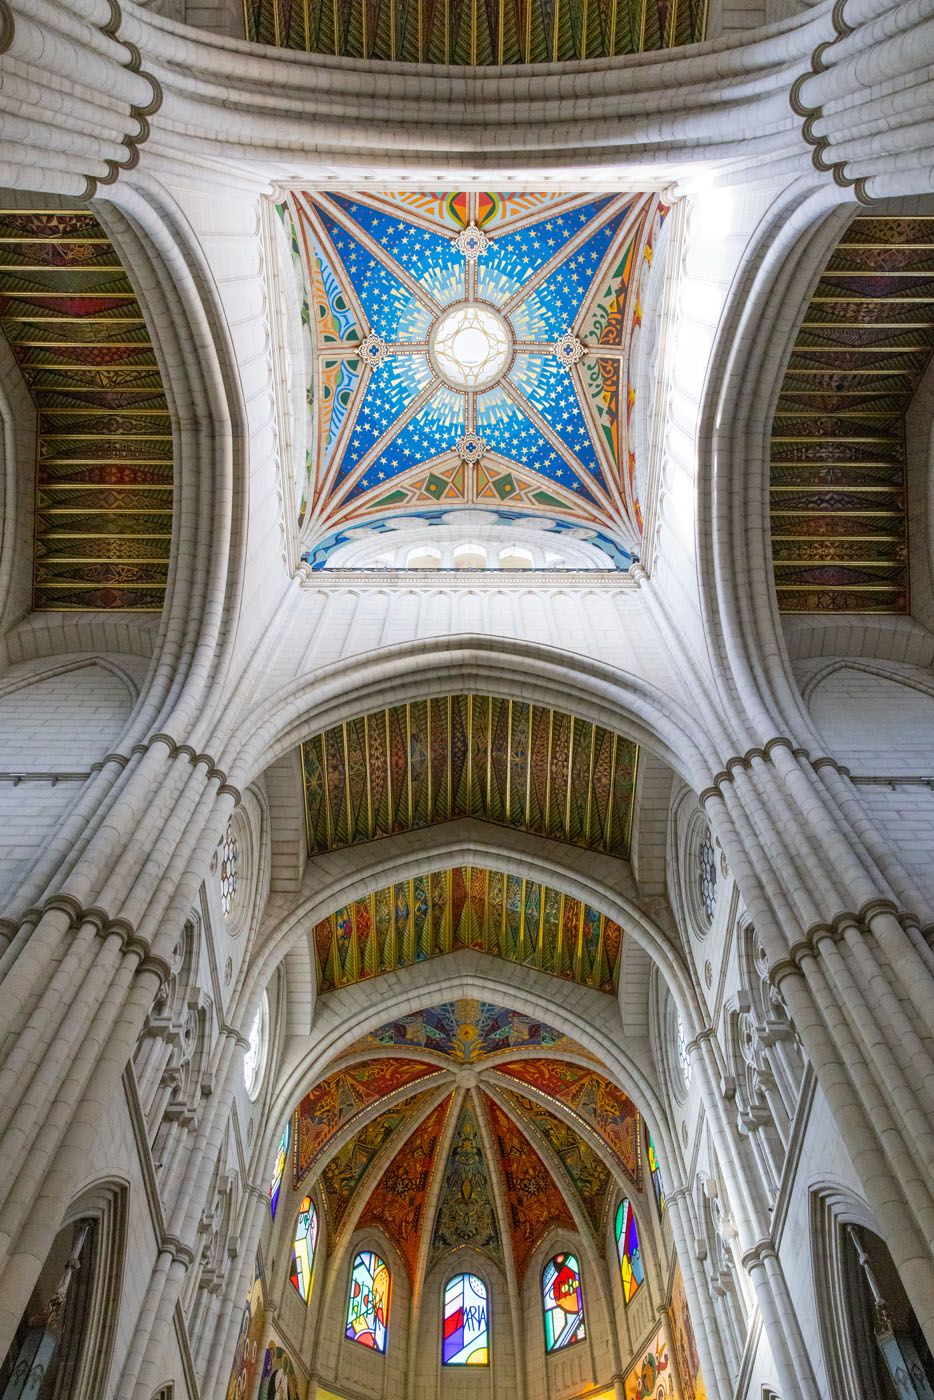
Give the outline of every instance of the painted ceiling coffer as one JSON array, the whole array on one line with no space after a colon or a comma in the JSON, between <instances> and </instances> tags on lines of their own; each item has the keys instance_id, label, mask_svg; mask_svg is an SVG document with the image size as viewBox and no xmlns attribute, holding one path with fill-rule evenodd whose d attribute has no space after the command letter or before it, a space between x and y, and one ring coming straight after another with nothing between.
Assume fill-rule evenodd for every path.
<instances>
[{"instance_id":1,"label":"painted ceiling coffer","mask_svg":"<svg viewBox=\"0 0 934 1400\"><path fill-rule=\"evenodd\" d=\"M772 427L770 504L773 563L779 607L785 612L906 612L909 604L905 414L934 349L934 217L866 215L854 219L838 244L816 288L799 330L784 379Z\"/></svg>"},{"instance_id":2,"label":"painted ceiling coffer","mask_svg":"<svg viewBox=\"0 0 934 1400\"><path fill-rule=\"evenodd\" d=\"M172 533L173 485L173 441L169 412L158 364L142 311L116 250L95 215L87 210L29 211L0 211L0 325L37 408L36 520L33 604L36 609L160 609L164 601Z\"/></svg>"}]
</instances>

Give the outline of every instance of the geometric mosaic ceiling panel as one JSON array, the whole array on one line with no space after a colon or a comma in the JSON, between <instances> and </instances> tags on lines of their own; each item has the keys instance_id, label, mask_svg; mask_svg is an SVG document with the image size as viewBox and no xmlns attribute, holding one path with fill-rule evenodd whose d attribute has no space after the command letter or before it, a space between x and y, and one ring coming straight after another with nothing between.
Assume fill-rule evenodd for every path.
<instances>
[{"instance_id":1,"label":"geometric mosaic ceiling panel","mask_svg":"<svg viewBox=\"0 0 934 1400\"><path fill-rule=\"evenodd\" d=\"M456 695L394 707L349 721L316 736L302 745L308 848L312 855L462 817L473 817L622 857L628 856L638 746L600 726L534 704L479 695Z\"/></svg>"},{"instance_id":2,"label":"geometric mosaic ceiling panel","mask_svg":"<svg viewBox=\"0 0 934 1400\"><path fill-rule=\"evenodd\" d=\"M909 606L908 536L906 510L905 414L934 348L934 218L866 214L850 223L821 277L801 325L784 378L772 428L771 467L771 539L778 603L784 612L906 612Z\"/></svg>"},{"instance_id":3,"label":"geometric mosaic ceiling panel","mask_svg":"<svg viewBox=\"0 0 934 1400\"><path fill-rule=\"evenodd\" d=\"M596 1070L567 1061L566 1055L584 1053L572 1041L512 1010L467 999L430 1008L379 1029L344 1051L338 1068L301 1101L294 1120L293 1187L319 1192L329 1227L329 1251L347 1232L371 1223L385 1231L399 1248L413 1283L421 1260L431 1265L441 1256L469 1245L502 1265L503 1240L509 1244L519 1278L543 1234L555 1226L576 1231L568 1202L573 1200L594 1239L601 1242L608 1214L622 1193L639 1189L641 1120L632 1102ZM478 1076L466 1085L457 1075L468 1062ZM404 1058L406 1048L431 1060Z\"/></svg>"},{"instance_id":4,"label":"geometric mosaic ceiling panel","mask_svg":"<svg viewBox=\"0 0 934 1400\"><path fill-rule=\"evenodd\" d=\"M467 865L435 872L388 886L337 910L317 925L313 932L319 991L324 992L452 952L472 948L615 996L623 929L594 908L562 892L521 877Z\"/></svg>"},{"instance_id":5,"label":"geometric mosaic ceiling panel","mask_svg":"<svg viewBox=\"0 0 934 1400\"><path fill-rule=\"evenodd\" d=\"M627 429L633 403L628 372L631 343L640 318L639 287L667 210L656 195L537 193L402 192L293 194L284 209L314 340L316 371L314 390L315 433L309 515L316 540L364 520L460 505L483 505L597 527L626 551L638 543L641 519Z\"/></svg>"},{"instance_id":6,"label":"geometric mosaic ceiling panel","mask_svg":"<svg viewBox=\"0 0 934 1400\"><path fill-rule=\"evenodd\" d=\"M171 423L156 358L139 303L114 248L96 217L88 211L10 211L0 211L0 325L35 403L38 415L35 556L33 606L37 609L161 609L164 599L172 534L173 452Z\"/></svg>"},{"instance_id":7,"label":"geometric mosaic ceiling panel","mask_svg":"<svg viewBox=\"0 0 934 1400\"><path fill-rule=\"evenodd\" d=\"M664 0L627 0L609 5L580 0L516 0L509 6L490 6L478 0L455 0L442 6L421 0L272 0L244 0L246 39L255 42L360 59L461 65L528 64L615 57L703 40L707 8L703 0L685 0L673 6Z\"/></svg>"}]
</instances>

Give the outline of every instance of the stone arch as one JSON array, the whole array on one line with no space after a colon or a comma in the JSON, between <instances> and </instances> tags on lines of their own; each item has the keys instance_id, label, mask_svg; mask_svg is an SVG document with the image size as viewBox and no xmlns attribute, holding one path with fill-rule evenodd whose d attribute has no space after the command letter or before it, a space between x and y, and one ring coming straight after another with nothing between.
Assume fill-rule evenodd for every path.
<instances>
[{"instance_id":1,"label":"stone arch","mask_svg":"<svg viewBox=\"0 0 934 1400\"><path fill-rule=\"evenodd\" d=\"M846 1281L845 1252L847 1227L852 1225L878 1233L874 1215L864 1200L839 1183L826 1180L812 1185L809 1196L809 1240L819 1327L830 1386L835 1394L850 1400L865 1400L857 1358L847 1324L851 1310Z\"/></svg>"},{"instance_id":2,"label":"stone arch","mask_svg":"<svg viewBox=\"0 0 934 1400\"><path fill-rule=\"evenodd\" d=\"M837 659L827 664L808 677L801 690L814 724L824 737L827 749L846 766L896 774L901 770L915 775L920 771L934 774L934 685L929 675L912 667L864 659ZM888 718L880 732L878 717L881 713Z\"/></svg>"},{"instance_id":3,"label":"stone arch","mask_svg":"<svg viewBox=\"0 0 934 1400\"><path fill-rule=\"evenodd\" d=\"M238 787L314 734L346 720L391 705L464 691L532 701L622 733L660 756L699 792L717 769L717 756L703 727L673 698L645 679L549 645L466 633L386 646L332 664L292 682L263 701L252 714L239 716L237 732L249 736L244 740L228 739L217 760L233 785Z\"/></svg>"},{"instance_id":4,"label":"stone arch","mask_svg":"<svg viewBox=\"0 0 934 1400\"><path fill-rule=\"evenodd\" d=\"M97 655L48 664L17 667L8 672L0 686L0 729L10 746L9 755L0 750L0 768L24 766L37 771L54 771L66 766L72 771L89 768L119 742L139 694L137 681L128 670L110 658ZM56 733L63 745L60 751L55 748Z\"/></svg>"}]
</instances>

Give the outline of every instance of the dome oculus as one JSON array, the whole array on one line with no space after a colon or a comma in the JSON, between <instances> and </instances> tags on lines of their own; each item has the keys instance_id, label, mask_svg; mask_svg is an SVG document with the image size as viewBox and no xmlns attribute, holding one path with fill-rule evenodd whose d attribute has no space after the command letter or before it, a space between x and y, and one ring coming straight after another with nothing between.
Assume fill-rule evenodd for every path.
<instances>
[{"instance_id":1,"label":"dome oculus","mask_svg":"<svg viewBox=\"0 0 934 1400\"><path fill-rule=\"evenodd\" d=\"M471 304L461 304L442 314L436 324L430 340L430 355L436 371L452 387L462 390L479 390L490 386L502 376L509 364L512 351L512 338L504 320L490 308Z\"/></svg>"}]
</instances>

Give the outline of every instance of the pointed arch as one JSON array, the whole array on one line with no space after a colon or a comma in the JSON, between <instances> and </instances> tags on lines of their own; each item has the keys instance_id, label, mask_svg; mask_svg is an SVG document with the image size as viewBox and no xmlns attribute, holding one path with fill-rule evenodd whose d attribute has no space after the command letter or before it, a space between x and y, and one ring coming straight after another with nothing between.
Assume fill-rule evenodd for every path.
<instances>
[{"instance_id":1,"label":"pointed arch","mask_svg":"<svg viewBox=\"0 0 934 1400\"><path fill-rule=\"evenodd\" d=\"M614 1230L624 1302L628 1306L645 1280L639 1236L635 1215L631 1203L627 1197L622 1197L616 1212Z\"/></svg>"},{"instance_id":2,"label":"pointed arch","mask_svg":"<svg viewBox=\"0 0 934 1400\"><path fill-rule=\"evenodd\" d=\"M452 1276L444 1286L443 1304L441 1361L444 1366L484 1366L490 1363L490 1311L487 1285L479 1275L469 1272L462 1272Z\"/></svg>"},{"instance_id":3,"label":"pointed arch","mask_svg":"<svg viewBox=\"0 0 934 1400\"><path fill-rule=\"evenodd\" d=\"M555 1254L545 1264L542 1274L542 1302L547 1354L566 1348L584 1340L586 1335L583 1294L580 1269L576 1255L569 1252Z\"/></svg>"},{"instance_id":4,"label":"pointed arch","mask_svg":"<svg viewBox=\"0 0 934 1400\"><path fill-rule=\"evenodd\" d=\"M347 1339L367 1347L384 1355L388 1346L392 1280L390 1266L374 1250L361 1250L355 1255L350 1275L345 1333Z\"/></svg>"},{"instance_id":5,"label":"pointed arch","mask_svg":"<svg viewBox=\"0 0 934 1400\"><path fill-rule=\"evenodd\" d=\"M289 1146L291 1135L291 1120L289 1117L286 1122L281 1134L276 1155L269 1189L270 1209L271 1217L275 1219L282 1184L288 1159Z\"/></svg>"},{"instance_id":6,"label":"pointed arch","mask_svg":"<svg viewBox=\"0 0 934 1400\"><path fill-rule=\"evenodd\" d=\"M297 1214L292 1246L289 1280L303 1302L308 1303L310 1298L319 1223L317 1210L310 1196L305 1196Z\"/></svg>"}]
</instances>

